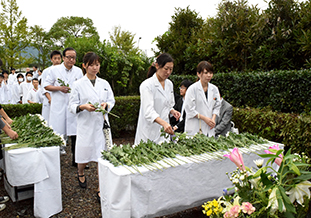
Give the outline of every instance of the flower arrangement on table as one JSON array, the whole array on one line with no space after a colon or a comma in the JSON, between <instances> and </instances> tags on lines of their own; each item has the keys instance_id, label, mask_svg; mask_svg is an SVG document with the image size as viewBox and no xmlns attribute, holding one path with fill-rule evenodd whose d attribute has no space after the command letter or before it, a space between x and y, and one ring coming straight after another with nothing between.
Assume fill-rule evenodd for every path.
<instances>
[{"instance_id":1,"label":"flower arrangement on table","mask_svg":"<svg viewBox=\"0 0 311 218\"><path fill-rule=\"evenodd\" d=\"M244 165L243 158L237 147L233 151L225 155L227 157L236 164L237 169L228 175L234 186L235 193L232 195L226 195L222 196L217 200L210 201L202 205L203 209L203 213L210 217L222 217L226 218L241 217L258 217L262 218L273 217L279 218L280 217L292 218L297 217L306 217L309 207L311 182L307 180L311 180L310 163L310 159L303 154L291 154L290 150L284 155L278 145L274 145L265 150L266 154L257 154L263 158L269 158L265 166L263 167L264 159L254 161L258 169L250 169ZM273 162L277 165L278 170L272 167Z\"/></svg>"},{"instance_id":2,"label":"flower arrangement on table","mask_svg":"<svg viewBox=\"0 0 311 218\"><path fill-rule=\"evenodd\" d=\"M133 173L137 172L140 173L139 167L144 167L151 171L155 171L159 170L162 171L168 167L174 167L186 163L194 162L197 163L218 159L224 159L223 155L224 155L226 151L235 147L243 147L243 149L253 148L256 147L259 151L263 147L267 148L268 141L260 137L247 133L238 134L230 133L228 137L221 136L217 139L201 134L196 134L194 137L190 138L184 133L178 134L172 139L175 141L164 142L160 144L157 144L149 140L146 142L141 141L141 142L133 147L129 144L120 146L114 146L110 151L102 151L102 158L107 160L116 167L119 166L123 166Z\"/></svg>"},{"instance_id":3,"label":"flower arrangement on table","mask_svg":"<svg viewBox=\"0 0 311 218\"><path fill-rule=\"evenodd\" d=\"M1 135L2 144L14 144L3 149L8 150L29 147L36 147L34 148L43 147L60 146L66 144L62 136L58 134L53 131L52 127L47 126L46 122L40 114L33 115L29 114L24 116L18 117L13 119L13 122L11 126L13 130L17 132L19 136L18 138L13 140L8 137Z\"/></svg>"}]
</instances>

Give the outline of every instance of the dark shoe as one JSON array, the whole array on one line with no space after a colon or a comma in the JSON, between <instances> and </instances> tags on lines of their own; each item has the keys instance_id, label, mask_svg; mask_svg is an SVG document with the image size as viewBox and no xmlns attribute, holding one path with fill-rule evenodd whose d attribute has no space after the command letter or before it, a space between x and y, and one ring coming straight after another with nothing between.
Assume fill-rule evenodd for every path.
<instances>
[{"instance_id":1,"label":"dark shoe","mask_svg":"<svg viewBox=\"0 0 311 218\"><path fill-rule=\"evenodd\" d=\"M87 186L87 181L85 175L79 175L78 173L78 178L79 186L82 188L86 188ZM81 177L85 177L85 181L83 182L81 182L79 178Z\"/></svg>"},{"instance_id":2,"label":"dark shoe","mask_svg":"<svg viewBox=\"0 0 311 218\"><path fill-rule=\"evenodd\" d=\"M77 167L77 163L73 162L72 161L72 166Z\"/></svg>"},{"instance_id":3,"label":"dark shoe","mask_svg":"<svg viewBox=\"0 0 311 218\"><path fill-rule=\"evenodd\" d=\"M99 204L101 201L101 199L99 195L100 192L98 191L96 194L97 200Z\"/></svg>"}]
</instances>

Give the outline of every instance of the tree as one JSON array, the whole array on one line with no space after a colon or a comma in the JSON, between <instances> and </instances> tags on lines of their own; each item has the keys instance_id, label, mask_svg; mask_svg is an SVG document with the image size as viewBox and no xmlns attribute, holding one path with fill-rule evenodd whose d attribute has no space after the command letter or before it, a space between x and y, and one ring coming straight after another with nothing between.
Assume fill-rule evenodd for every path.
<instances>
[{"instance_id":1,"label":"tree","mask_svg":"<svg viewBox=\"0 0 311 218\"><path fill-rule=\"evenodd\" d=\"M93 21L89 18L87 18L71 16L72 17L62 17L56 21L51 28L49 32L49 36L55 46L59 46L63 47L65 42L68 37L72 36L76 38L85 37L89 38L94 37L99 38L98 32L94 26Z\"/></svg>"},{"instance_id":2,"label":"tree","mask_svg":"<svg viewBox=\"0 0 311 218\"><path fill-rule=\"evenodd\" d=\"M112 44L126 53L131 52L137 53L139 49L136 46L135 48L135 43L134 39L135 35L128 31L122 31L120 26L115 26L112 33L110 31L109 33Z\"/></svg>"},{"instance_id":3,"label":"tree","mask_svg":"<svg viewBox=\"0 0 311 218\"><path fill-rule=\"evenodd\" d=\"M256 6L248 6L247 0L241 0L233 1L223 0L218 6L218 14L213 18L209 18L205 24L202 38L204 42L202 46L206 48L206 52L209 61L213 64L216 70L224 72L233 70L244 71L257 68L259 66L254 62L252 60L254 53L259 46L262 40L262 35L261 33L265 25L265 21L264 17L260 15L259 10Z\"/></svg>"},{"instance_id":4,"label":"tree","mask_svg":"<svg viewBox=\"0 0 311 218\"><path fill-rule=\"evenodd\" d=\"M300 9L299 5L293 0L270 0L268 8L264 11L264 15L266 20L266 24L261 35L264 39L262 43L256 52L256 57L261 69L265 70L278 69L298 69L303 66L304 61L301 57L299 44L297 42L296 36L302 34L298 26L300 20L299 13Z\"/></svg>"},{"instance_id":5,"label":"tree","mask_svg":"<svg viewBox=\"0 0 311 218\"><path fill-rule=\"evenodd\" d=\"M31 59L22 56L23 51L29 44L30 39L28 30L27 21L26 17L22 17L22 13L17 5L16 0L1 0L2 12L0 18L0 45L2 46L2 50L1 55L9 68L19 68L28 65L31 61Z\"/></svg>"},{"instance_id":6,"label":"tree","mask_svg":"<svg viewBox=\"0 0 311 218\"><path fill-rule=\"evenodd\" d=\"M199 39L198 34L202 29L203 23L203 19L194 11L190 10L188 5L187 9L175 8L175 13L172 17L172 22L169 23L169 28L167 32L160 36L156 37L155 41L157 46L160 51L155 54L157 55L160 53L165 52L169 53L174 59L174 72L178 74L195 73L196 67L200 60L201 60L201 56L197 53L196 48L194 45L198 43Z\"/></svg>"},{"instance_id":7,"label":"tree","mask_svg":"<svg viewBox=\"0 0 311 218\"><path fill-rule=\"evenodd\" d=\"M31 46L35 48L38 52L38 56L34 57L33 55L33 57L38 66L42 68L40 69L44 69L49 61L49 54L51 51L51 44L49 44L49 41L47 33L43 28L37 25L30 27L31 33Z\"/></svg>"}]
</instances>

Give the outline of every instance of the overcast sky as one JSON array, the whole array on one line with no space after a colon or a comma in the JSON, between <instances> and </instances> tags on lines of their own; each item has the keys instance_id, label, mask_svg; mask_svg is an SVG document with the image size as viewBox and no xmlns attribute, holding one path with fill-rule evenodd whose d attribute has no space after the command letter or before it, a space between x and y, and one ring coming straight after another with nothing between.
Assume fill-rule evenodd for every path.
<instances>
[{"instance_id":1,"label":"overcast sky","mask_svg":"<svg viewBox=\"0 0 311 218\"><path fill-rule=\"evenodd\" d=\"M109 39L109 32L112 32L114 26L121 26L121 30L129 31L136 35L135 39L139 44L139 48L146 52L148 56L154 56L150 48L157 48L152 42L155 37L166 32L171 21L171 16L174 15L175 8L186 8L188 5L191 10L195 10L203 19L216 16L217 8L221 0L158 0L154 1L142 0L69 0L17 0L17 3L22 13L28 20L28 26L38 25L49 31L53 24L61 17L74 16L78 16L92 19L94 24L100 36L101 40ZM249 5L258 5L259 8L264 9L268 6L263 0L249 0Z\"/></svg>"}]
</instances>

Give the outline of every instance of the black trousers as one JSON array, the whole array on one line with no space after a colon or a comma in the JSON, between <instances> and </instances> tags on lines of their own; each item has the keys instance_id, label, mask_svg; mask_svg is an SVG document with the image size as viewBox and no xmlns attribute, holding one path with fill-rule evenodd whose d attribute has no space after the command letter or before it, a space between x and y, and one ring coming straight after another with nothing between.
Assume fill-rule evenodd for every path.
<instances>
[{"instance_id":1,"label":"black trousers","mask_svg":"<svg viewBox=\"0 0 311 218\"><path fill-rule=\"evenodd\" d=\"M72 158L72 166L77 166L76 162L75 161L75 156L76 142L76 136L72 135L74 136L70 136L71 138L71 144Z\"/></svg>"}]
</instances>

